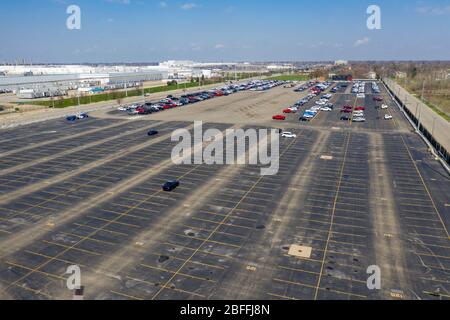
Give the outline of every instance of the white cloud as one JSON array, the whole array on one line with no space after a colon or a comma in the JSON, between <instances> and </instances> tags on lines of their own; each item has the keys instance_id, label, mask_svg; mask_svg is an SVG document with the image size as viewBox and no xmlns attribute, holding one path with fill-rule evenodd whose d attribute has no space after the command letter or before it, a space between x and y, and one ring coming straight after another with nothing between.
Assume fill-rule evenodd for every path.
<instances>
[{"instance_id":1,"label":"white cloud","mask_svg":"<svg viewBox=\"0 0 450 320\"><path fill-rule=\"evenodd\" d=\"M416 8L416 10L419 14L433 16L439 16L446 15L450 14L450 5L442 7L441 7L421 6Z\"/></svg>"},{"instance_id":2,"label":"white cloud","mask_svg":"<svg viewBox=\"0 0 450 320\"><path fill-rule=\"evenodd\" d=\"M125 4L127 5L131 3L131 0L105 0L108 2L112 3Z\"/></svg>"},{"instance_id":3,"label":"white cloud","mask_svg":"<svg viewBox=\"0 0 450 320\"><path fill-rule=\"evenodd\" d=\"M221 49L225 48L225 45L221 44L217 44L217 46L216 44L214 48L217 49Z\"/></svg>"},{"instance_id":4,"label":"white cloud","mask_svg":"<svg viewBox=\"0 0 450 320\"><path fill-rule=\"evenodd\" d=\"M168 3L166 1L162 1L159 3L159 7L162 8L167 8L168 7Z\"/></svg>"},{"instance_id":5,"label":"white cloud","mask_svg":"<svg viewBox=\"0 0 450 320\"><path fill-rule=\"evenodd\" d=\"M186 3L182 5L179 7L183 10L190 10L198 7L198 5L194 3Z\"/></svg>"},{"instance_id":6,"label":"white cloud","mask_svg":"<svg viewBox=\"0 0 450 320\"><path fill-rule=\"evenodd\" d=\"M370 38L366 37L363 38L358 40L354 43L353 47L358 47L369 44L370 40Z\"/></svg>"}]
</instances>

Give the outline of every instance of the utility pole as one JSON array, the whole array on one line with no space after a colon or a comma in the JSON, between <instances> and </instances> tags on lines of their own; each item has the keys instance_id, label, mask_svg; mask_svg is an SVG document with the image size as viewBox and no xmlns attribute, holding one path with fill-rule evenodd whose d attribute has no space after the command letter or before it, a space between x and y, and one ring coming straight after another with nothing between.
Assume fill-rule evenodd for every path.
<instances>
[{"instance_id":1,"label":"utility pole","mask_svg":"<svg viewBox=\"0 0 450 320\"><path fill-rule=\"evenodd\" d=\"M425 85L425 80L423 80L422 92L421 96L421 100L424 101L424 97Z\"/></svg>"}]
</instances>

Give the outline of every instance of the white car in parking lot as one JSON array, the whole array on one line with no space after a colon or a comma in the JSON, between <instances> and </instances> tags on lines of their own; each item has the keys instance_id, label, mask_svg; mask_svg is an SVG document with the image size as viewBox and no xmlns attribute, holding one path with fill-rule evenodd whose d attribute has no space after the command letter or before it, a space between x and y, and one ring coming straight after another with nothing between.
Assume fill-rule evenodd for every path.
<instances>
[{"instance_id":1,"label":"white car in parking lot","mask_svg":"<svg viewBox=\"0 0 450 320\"><path fill-rule=\"evenodd\" d=\"M381 109L388 109L388 106L384 104L381 106Z\"/></svg>"},{"instance_id":2,"label":"white car in parking lot","mask_svg":"<svg viewBox=\"0 0 450 320\"><path fill-rule=\"evenodd\" d=\"M328 112L332 111L332 109L328 107L324 107L319 110L324 111Z\"/></svg>"},{"instance_id":3,"label":"white car in parking lot","mask_svg":"<svg viewBox=\"0 0 450 320\"><path fill-rule=\"evenodd\" d=\"M362 99L365 98L365 94L363 93L358 93L357 95L357 99L358 98Z\"/></svg>"},{"instance_id":4,"label":"white car in parking lot","mask_svg":"<svg viewBox=\"0 0 450 320\"><path fill-rule=\"evenodd\" d=\"M391 115L386 114L384 117L385 120L389 120L393 119L393 116Z\"/></svg>"},{"instance_id":5,"label":"white car in parking lot","mask_svg":"<svg viewBox=\"0 0 450 320\"><path fill-rule=\"evenodd\" d=\"M351 120L354 122L364 122L367 120L363 117L356 117Z\"/></svg>"},{"instance_id":6,"label":"white car in parking lot","mask_svg":"<svg viewBox=\"0 0 450 320\"><path fill-rule=\"evenodd\" d=\"M287 138L296 138L297 136L297 135L290 132L283 132L281 135L282 137Z\"/></svg>"}]
</instances>

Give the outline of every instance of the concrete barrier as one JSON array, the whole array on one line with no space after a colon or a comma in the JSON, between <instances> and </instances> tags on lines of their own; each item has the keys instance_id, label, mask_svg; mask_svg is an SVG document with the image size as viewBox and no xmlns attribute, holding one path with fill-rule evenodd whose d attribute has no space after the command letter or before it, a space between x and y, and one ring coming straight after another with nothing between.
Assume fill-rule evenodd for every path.
<instances>
[{"instance_id":1,"label":"concrete barrier","mask_svg":"<svg viewBox=\"0 0 450 320\"><path fill-rule=\"evenodd\" d=\"M382 81L414 125L419 133L424 137L435 150L438 155L450 166L450 123L434 111L419 99L408 92L394 81L391 79L383 79Z\"/></svg>"}]
</instances>

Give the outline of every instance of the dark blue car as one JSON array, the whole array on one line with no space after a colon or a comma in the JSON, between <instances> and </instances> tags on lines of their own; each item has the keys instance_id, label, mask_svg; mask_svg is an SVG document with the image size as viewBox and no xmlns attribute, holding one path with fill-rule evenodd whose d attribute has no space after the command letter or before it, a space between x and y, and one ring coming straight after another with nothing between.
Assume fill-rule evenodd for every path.
<instances>
[{"instance_id":1,"label":"dark blue car","mask_svg":"<svg viewBox=\"0 0 450 320\"><path fill-rule=\"evenodd\" d=\"M165 183L162 187L163 190L167 192L173 191L175 189L180 185L180 182L176 180L172 180L174 181L169 181Z\"/></svg>"}]
</instances>

